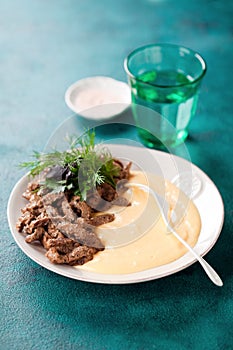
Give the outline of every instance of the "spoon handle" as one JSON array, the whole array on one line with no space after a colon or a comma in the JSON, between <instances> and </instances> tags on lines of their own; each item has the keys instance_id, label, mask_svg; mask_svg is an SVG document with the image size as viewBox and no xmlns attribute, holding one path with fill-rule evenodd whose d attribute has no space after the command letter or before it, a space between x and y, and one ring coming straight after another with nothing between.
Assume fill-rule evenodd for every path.
<instances>
[{"instance_id":1,"label":"spoon handle","mask_svg":"<svg viewBox=\"0 0 233 350\"><path fill-rule=\"evenodd\" d=\"M197 254L189 244L179 236L175 230L169 225L169 229L174 236L193 254L200 263L208 276L215 285L219 286L223 286L223 283L221 279L214 269L198 254Z\"/></svg>"}]
</instances>

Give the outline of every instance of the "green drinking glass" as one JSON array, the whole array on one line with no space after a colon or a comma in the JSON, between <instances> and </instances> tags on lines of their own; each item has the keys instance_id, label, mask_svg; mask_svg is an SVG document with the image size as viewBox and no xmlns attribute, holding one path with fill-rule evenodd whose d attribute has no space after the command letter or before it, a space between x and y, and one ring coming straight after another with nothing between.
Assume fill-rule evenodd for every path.
<instances>
[{"instance_id":1,"label":"green drinking glass","mask_svg":"<svg viewBox=\"0 0 233 350\"><path fill-rule=\"evenodd\" d=\"M127 56L124 62L124 66L128 79L131 90L132 102L132 109L139 136L143 144L151 148L166 148L174 147L184 142L188 135L188 127L192 118L196 111L197 103L201 82L206 72L207 67L204 59L196 52L188 48L170 44L153 44L137 48Z\"/></svg>"}]
</instances>

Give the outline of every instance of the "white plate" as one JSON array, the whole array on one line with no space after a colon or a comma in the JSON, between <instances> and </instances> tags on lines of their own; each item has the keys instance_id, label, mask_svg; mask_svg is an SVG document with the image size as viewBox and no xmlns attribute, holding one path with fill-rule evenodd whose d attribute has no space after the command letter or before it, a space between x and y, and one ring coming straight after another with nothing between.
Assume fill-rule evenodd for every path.
<instances>
[{"instance_id":1,"label":"white plate","mask_svg":"<svg viewBox=\"0 0 233 350\"><path fill-rule=\"evenodd\" d=\"M110 119L118 115L128 108L131 102L130 87L125 83L106 76L95 76L82 79L71 85L67 90L65 94L65 99L66 103L71 110L83 117L87 119L98 120L105 120Z\"/></svg>"},{"instance_id":2,"label":"white plate","mask_svg":"<svg viewBox=\"0 0 233 350\"><path fill-rule=\"evenodd\" d=\"M199 191L195 196L193 200L199 211L202 223L202 227L198 241L195 247L196 252L203 256L211 249L217 240L222 228L224 217L224 209L222 200L218 190L214 184L206 174L193 164L183 159L164 152L157 151L144 148L119 145L107 145L115 157L130 159L139 164L143 162L143 169L147 171L158 172L167 179L171 181L177 178L177 172L192 172L198 179L201 183ZM172 274L181 270L192 264L197 260L189 253L171 263L154 268L131 274L105 274L95 273L78 269L80 268L64 265L56 265L51 263L45 256L45 249L39 245L27 244L23 236L16 229L16 222L20 214L20 209L24 207L26 201L22 198L22 194L27 186L28 180L27 174L19 180L15 186L10 196L8 204L8 219L10 228L15 241L25 254L37 263L47 269L59 274L73 279L98 283L115 284L122 284L142 282L159 278Z\"/></svg>"}]
</instances>

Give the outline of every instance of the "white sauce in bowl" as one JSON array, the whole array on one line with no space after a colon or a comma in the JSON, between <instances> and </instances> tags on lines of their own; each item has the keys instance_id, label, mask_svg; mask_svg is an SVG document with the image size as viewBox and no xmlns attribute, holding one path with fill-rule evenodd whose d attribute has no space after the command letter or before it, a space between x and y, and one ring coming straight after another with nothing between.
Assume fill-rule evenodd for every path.
<instances>
[{"instance_id":1,"label":"white sauce in bowl","mask_svg":"<svg viewBox=\"0 0 233 350\"><path fill-rule=\"evenodd\" d=\"M112 118L118 115L128 108L131 102L130 90L127 84L109 77L99 76L91 77L80 80L70 86L67 90L65 96L65 100L69 108L79 115L88 119L101 120Z\"/></svg>"}]
</instances>

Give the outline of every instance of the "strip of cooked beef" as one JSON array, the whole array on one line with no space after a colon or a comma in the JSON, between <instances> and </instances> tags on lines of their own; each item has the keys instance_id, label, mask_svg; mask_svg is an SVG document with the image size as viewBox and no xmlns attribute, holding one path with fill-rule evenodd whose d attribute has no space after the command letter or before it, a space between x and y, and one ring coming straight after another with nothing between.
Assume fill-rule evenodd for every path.
<instances>
[{"instance_id":1,"label":"strip of cooked beef","mask_svg":"<svg viewBox=\"0 0 233 350\"><path fill-rule=\"evenodd\" d=\"M29 212L31 211L25 211L18 220L16 224L16 227L19 232L22 232L25 226L26 227L27 227L29 223L30 223L34 216L33 217L31 213Z\"/></svg>"},{"instance_id":2,"label":"strip of cooked beef","mask_svg":"<svg viewBox=\"0 0 233 350\"><path fill-rule=\"evenodd\" d=\"M80 246L80 244L72 239L65 237L60 237L56 238L50 238L47 243L48 250L49 249L55 246L59 253L64 254L70 253L74 248L75 247Z\"/></svg>"},{"instance_id":3,"label":"strip of cooked beef","mask_svg":"<svg viewBox=\"0 0 233 350\"><path fill-rule=\"evenodd\" d=\"M60 217L60 215L57 209L57 208L52 205L46 205L46 212L48 216L52 219L57 219L55 218Z\"/></svg>"},{"instance_id":4,"label":"strip of cooked beef","mask_svg":"<svg viewBox=\"0 0 233 350\"><path fill-rule=\"evenodd\" d=\"M119 191L111 186L110 184L106 183L105 183L100 186L97 187L97 191L90 193L89 194L87 198L87 202L90 207L96 211L106 211L110 209L113 205L122 206L127 206L130 204L128 200L124 197L122 196L123 192L124 194L123 187L119 187Z\"/></svg>"},{"instance_id":5,"label":"strip of cooked beef","mask_svg":"<svg viewBox=\"0 0 233 350\"><path fill-rule=\"evenodd\" d=\"M118 181L122 179L129 179L130 177L130 169L132 165L132 162L129 162L125 167L123 164L119 159L114 159L114 163L119 169L119 175L118 175L116 180Z\"/></svg>"},{"instance_id":6,"label":"strip of cooked beef","mask_svg":"<svg viewBox=\"0 0 233 350\"><path fill-rule=\"evenodd\" d=\"M132 204L127 200L128 199L124 197L120 197L120 196L116 198L112 203L112 205L120 206L122 207L126 207Z\"/></svg>"},{"instance_id":7,"label":"strip of cooked beef","mask_svg":"<svg viewBox=\"0 0 233 350\"><path fill-rule=\"evenodd\" d=\"M120 161L114 160L115 164L120 168L119 175L116 180L119 184L117 190L110 185L105 183L97 187L96 193L89 193L87 202L81 201L79 196L73 194L71 191L55 193L49 191L41 188L38 182L29 183L23 197L28 200L28 204L21 210L22 214L18 220L16 226L19 232L23 232L26 236L25 240L28 244L38 240L47 251L46 255L51 262L58 264L81 265L92 259L97 252L104 249L104 245L98 237L95 231L95 227L114 220L114 214L105 213L103 214L95 214L99 211L106 211L113 205L121 205L125 206L129 204L127 200L122 195L125 186L121 186L122 179L128 179L130 175L130 163L125 167Z\"/></svg>"},{"instance_id":8,"label":"strip of cooked beef","mask_svg":"<svg viewBox=\"0 0 233 350\"><path fill-rule=\"evenodd\" d=\"M64 201L63 199L62 206L62 211L64 216L66 220L66 221L71 222L75 222L77 218L77 216L72 209L70 203L65 199Z\"/></svg>"},{"instance_id":9,"label":"strip of cooked beef","mask_svg":"<svg viewBox=\"0 0 233 350\"><path fill-rule=\"evenodd\" d=\"M101 198L109 202L111 202L117 197L117 193L115 189L109 184L107 183L103 183L102 185L97 187L98 194L99 194Z\"/></svg>"},{"instance_id":10,"label":"strip of cooked beef","mask_svg":"<svg viewBox=\"0 0 233 350\"><path fill-rule=\"evenodd\" d=\"M49 233L50 239L51 237L54 238L63 238L64 236L58 229L56 224L54 222L50 221L47 226L46 228L47 230L48 235Z\"/></svg>"},{"instance_id":11,"label":"strip of cooked beef","mask_svg":"<svg viewBox=\"0 0 233 350\"><path fill-rule=\"evenodd\" d=\"M58 224L58 228L60 232L61 232L67 237L71 238L80 244L85 245L88 247L93 247L99 249L97 250L101 250L105 249L103 244L96 234L92 225L86 223L82 218L78 218L75 224L71 223L62 223Z\"/></svg>"},{"instance_id":12,"label":"strip of cooked beef","mask_svg":"<svg viewBox=\"0 0 233 350\"><path fill-rule=\"evenodd\" d=\"M123 206L127 206L130 204L125 197L121 197L127 188L124 185L130 177L130 169L132 165L131 161L125 167L122 162L118 159L114 159L114 163L119 169L119 174L115 179L117 186L115 188L108 183L104 183L99 186L97 186L97 190L89 193L87 197L87 201L88 205L96 211L106 211L110 209L114 205Z\"/></svg>"},{"instance_id":13,"label":"strip of cooked beef","mask_svg":"<svg viewBox=\"0 0 233 350\"><path fill-rule=\"evenodd\" d=\"M106 211L110 209L112 205L110 202L108 202L102 198L100 196L98 192L99 191L95 191L88 194L86 201L88 205L94 211L100 212L102 211Z\"/></svg>"},{"instance_id":14,"label":"strip of cooked beef","mask_svg":"<svg viewBox=\"0 0 233 350\"><path fill-rule=\"evenodd\" d=\"M85 219L89 219L91 217L92 213L92 209L86 202L80 201L80 197L78 196L73 196L71 199L70 203L71 207L73 210L75 212L81 217Z\"/></svg>"},{"instance_id":15,"label":"strip of cooked beef","mask_svg":"<svg viewBox=\"0 0 233 350\"><path fill-rule=\"evenodd\" d=\"M36 227L32 234L28 234L25 239L25 240L27 243L31 243L38 240L41 240L43 236L45 233L45 229L42 227L38 227L37 229Z\"/></svg>"},{"instance_id":16,"label":"strip of cooked beef","mask_svg":"<svg viewBox=\"0 0 233 350\"><path fill-rule=\"evenodd\" d=\"M58 247L53 247L48 250L46 254L50 261L56 264L68 264L72 266L77 265L82 265L87 262L93 259L93 258L96 253L97 252L95 248L89 248L85 246L79 246L74 248L71 252L64 254L60 253L57 248Z\"/></svg>"},{"instance_id":17,"label":"strip of cooked beef","mask_svg":"<svg viewBox=\"0 0 233 350\"><path fill-rule=\"evenodd\" d=\"M45 231L45 232L41 239L40 240L41 245L47 250L51 249L50 248L50 242L52 238L51 237L47 231ZM63 238L65 238L63 234L59 232L59 236L58 234L57 239L58 237Z\"/></svg>"},{"instance_id":18,"label":"strip of cooked beef","mask_svg":"<svg viewBox=\"0 0 233 350\"><path fill-rule=\"evenodd\" d=\"M57 211L56 216L63 215L62 208L62 204L65 200L66 198L64 193L62 192L56 193L50 192L44 195L43 193L42 196L43 205L46 209L48 207L46 206L51 206Z\"/></svg>"},{"instance_id":19,"label":"strip of cooked beef","mask_svg":"<svg viewBox=\"0 0 233 350\"><path fill-rule=\"evenodd\" d=\"M34 197L33 194L34 193L36 197L37 195L37 191L39 190L40 186L38 182L30 182L27 187L26 191L24 192L22 196L26 199L32 201Z\"/></svg>"},{"instance_id":20,"label":"strip of cooked beef","mask_svg":"<svg viewBox=\"0 0 233 350\"><path fill-rule=\"evenodd\" d=\"M107 213L105 214L97 215L93 217L88 220L88 223L93 226L99 226L106 223L111 222L115 219L115 218L114 214L111 214Z\"/></svg>"}]
</instances>

